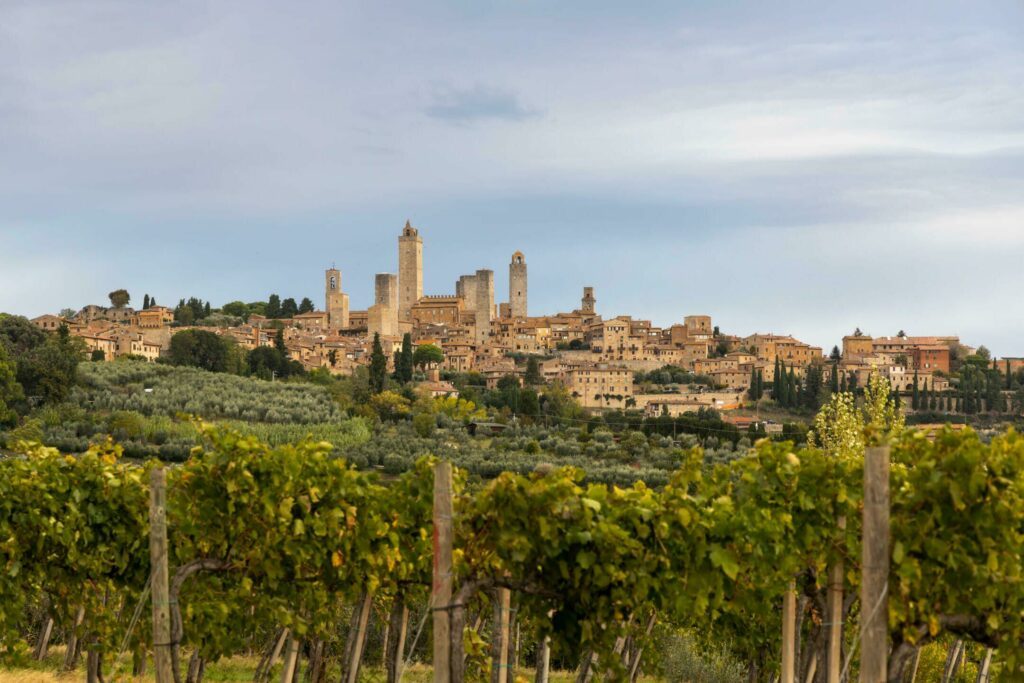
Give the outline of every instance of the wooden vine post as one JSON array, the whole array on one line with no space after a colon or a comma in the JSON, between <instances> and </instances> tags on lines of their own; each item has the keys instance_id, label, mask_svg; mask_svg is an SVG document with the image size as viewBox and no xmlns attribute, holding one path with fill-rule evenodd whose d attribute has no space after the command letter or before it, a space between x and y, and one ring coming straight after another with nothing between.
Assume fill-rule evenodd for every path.
<instances>
[{"instance_id":1,"label":"wooden vine post","mask_svg":"<svg viewBox=\"0 0 1024 683\"><path fill-rule=\"evenodd\" d=\"M842 647L844 610L843 612L845 570L844 561L840 557L830 569L829 575L827 604L828 624L827 679L827 683L840 683L840 678L842 666ZM837 520L837 527L842 535L846 528L847 521L845 516L840 516Z\"/></svg>"},{"instance_id":2,"label":"wooden vine post","mask_svg":"<svg viewBox=\"0 0 1024 683\"><path fill-rule=\"evenodd\" d=\"M509 663L510 625L511 591L506 588L497 588L495 590L492 644L492 662L491 683L508 683Z\"/></svg>"},{"instance_id":3,"label":"wooden vine post","mask_svg":"<svg viewBox=\"0 0 1024 683\"><path fill-rule=\"evenodd\" d=\"M433 531L433 575L431 603L433 610L433 683L449 683L451 677L450 620L450 606L452 595L452 468L450 462L438 462L434 468Z\"/></svg>"},{"instance_id":4,"label":"wooden vine post","mask_svg":"<svg viewBox=\"0 0 1024 683\"><path fill-rule=\"evenodd\" d=\"M791 581L784 595L782 625L783 629L782 638L781 665L781 683L794 683L795 677L795 632L796 610L796 596L795 583Z\"/></svg>"},{"instance_id":5,"label":"wooden vine post","mask_svg":"<svg viewBox=\"0 0 1024 683\"><path fill-rule=\"evenodd\" d=\"M166 517L166 471L161 467L156 467L151 472L150 539L151 581L153 624L153 641L155 676L156 683L173 683L171 656L171 641L168 556Z\"/></svg>"},{"instance_id":6,"label":"wooden vine post","mask_svg":"<svg viewBox=\"0 0 1024 683\"><path fill-rule=\"evenodd\" d=\"M889 489L890 451L888 446L866 448L864 469L864 487L861 607L861 652L860 683L886 683L888 674L888 631L887 584L890 565Z\"/></svg>"}]
</instances>

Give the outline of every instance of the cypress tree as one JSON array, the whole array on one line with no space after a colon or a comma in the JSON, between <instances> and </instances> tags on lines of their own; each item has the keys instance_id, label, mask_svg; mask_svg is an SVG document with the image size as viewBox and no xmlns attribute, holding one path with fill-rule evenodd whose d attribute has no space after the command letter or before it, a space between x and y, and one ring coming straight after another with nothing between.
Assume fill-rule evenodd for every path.
<instances>
[{"instance_id":1,"label":"cypress tree","mask_svg":"<svg viewBox=\"0 0 1024 683\"><path fill-rule=\"evenodd\" d=\"M149 309L150 305L150 298L148 294L148 293L144 295L143 306L143 310Z\"/></svg>"},{"instance_id":2,"label":"cypress tree","mask_svg":"<svg viewBox=\"0 0 1024 683\"><path fill-rule=\"evenodd\" d=\"M920 402L919 379L917 371L915 371L913 388L912 393L912 401L911 405L913 410L918 410L920 406Z\"/></svg>"},{"instance_id":3,"label":"cypress tree","mask_svg":"<svg viewBox=\"0 0 1024 683\"><path fill-rule=\"evenodd\" d=\"M849 391L855 395L857 394L858 386L858 380L856 372L850 374L849 381Z\"/></svg>"},{"instance_id":4,"label":"cypress tree","mask_svg":"<svg viewBox=\"0 0 1024 683\"><path fill-rule=\"evenodd\" d=\"M759 397L757 393L758 388L757 385L757 380L758 380L756 368L752 366L749 384L748 394L751 400L757 401Z\"/></svg>"},{"instance_id":5,"label":"cypress tree","mask_svg":"<svg viewBox=\"0 0 1024 683\"><path fill-rule=\"evenodd\" d=\"M414 364L413 359L414 351L410 333L406 333L403 337L402 347L399 356L400 365L395 369L399 379L402 383L407 383L411 381L413 377L413 370Z\"/></svg>"},{"instance_id":6,"label":"cypress tree","mask_svg":"<svg viewBox=\"0 0 1024 683\"><path fill-rule=\"evenodd\" d=\"M1013 390L1012 382L1011 365L1009 359L1005 359L1005 371L1006 377L1005 386L1006 390Z\"/></svg>"},{"instance_id":7,"label":"cypress tree","mask_svg":"<svg viewBox=\"0 0 1024 683\"><path fill-rule=\"evenodd\" d=\"M763 371L759 369L757 372L757 395L759 400L763 395L764 390L763 387Z\"/></svg>"},{"instance_id":8,"label":"cypress tree","mask_svg":"<svg viewBox=\"0 0 1024 683\"><path fill-rule=\"evenodd\" d=\"M847 377L846 373L842 373L841 380L840 390L842 393L846 393L848 389Z\"/></svg>"},{"instance_id":9,"label":"cypress tree","mask_svg":"<svg viewBox=\"0 0 1024 683\"><path fill-rule=\"evenodd\" d=\"M382 348L379 333L375 333L372 347L370 367L370 385L374 393L381 393L384 389L386 385L387 375L387 360Z\"/></svg>"},{"instance_id":10,"label":"cypress tree","mask_svg":"<svg viewBox=\"0 0 1024 683\"><path fill-rule=\"evenodd\" d=\"M774 365L774 377L772 389L772 398L781 404L782 398L782 394L781 387L784 382L784 379L781 374L780 363L780 359L776 357Z\"/></svg>"},{"instance_id":11,"label":"cypress tree","mask_svg":"<svg viewBox=\"0 0 1024 683\"><path fill-rule=\"evenodd\" d=\"M838 362L834 362L832 366L832 371L830 387L833 394L840 392L839 377L839 373Z\"/></svg>"},{"instance_id":12,"label":"cypress tree","mask_svg":"<svg viewBox=\"0 0 1024 683\"><path fill-rule=\"evenodd\" d=\"M798 405L800 384L795 373L795 369L791 367L788 374L786 383L787 387L787 407L794 407Z\"/></svg>"}]
</instances>

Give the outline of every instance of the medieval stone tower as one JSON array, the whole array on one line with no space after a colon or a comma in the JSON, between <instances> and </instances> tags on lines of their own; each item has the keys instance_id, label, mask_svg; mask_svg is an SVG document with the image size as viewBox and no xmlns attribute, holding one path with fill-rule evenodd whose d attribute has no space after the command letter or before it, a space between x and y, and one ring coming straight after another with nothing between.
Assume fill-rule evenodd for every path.
<instances>
[{"instance_id":1,"label":"medieval stone tower","mask_svg":"<svg viewBox=\"0 0 1024 683\"><path fill-rule=\"evenodd\" d=\"M422 251L423 243L417 229L412 227L408 220L398 240L399 254L399 271L398 275L399 297L398 315L400 320L411 320L411 307L418 302L423 295L423 260Z\"/></svg>"},{"instance_id":2,"label":"medieval stone tower","mask_svg":"<svg viewBox=\"0 0 1024 683\"><path fill-rule=\"evenodd\" d=\"M594 287L584 287L584 294L582 300L581 312L588 314L594 314L596 311L596 300L594 296Z\"/></svg>"},{"instance_id":3,"label":"medieval stone tower","mask_svg":"<svg viewBox=\"0 0 1024 683\"><path fill-rule=\"evenodd\" d=\"M463 308L467 311L476 311L476 295L477 287L475 275L462 275L456 283L456 296L463 299Z\"/></svg>"},{"instance_id":4,"label":"medieval stone tower","mask_svg":"<svg viewBox=\"0 0 1024 683\"><path fill-rule=\"evenodd\" d=\"M328 315L328 326L332 331L349 327L349 296L342 292L341 279L341 271L333 267L325 271L325 309Z\"/></svg>"},{"instance_id":5,"label":"medieval stone tower","mask_svg":"<svg viewBox=\"0 0 1024 683\"><path fill-rule=\"evenodd\" d=\"M380 273L375 276L375 295L374 304L367 311L367 322L368 332L370 336L377 333L384 337L390 337L397 336L399 330L398 321L399 299L398 277L393 274Z\"/></svg>"},{"instance_id":6,"label":"medieval stone tower","mask_svg":"<svg viewBox=\"0 0 1024 683\"><path fill-rule=\"evenodd\" d=\"M475 275L476 292L475 299L475 340L478 346L484 344L490 336L490 329L494 314L494 272L490 270L478 270Z\"/></svg>"},{"instance_id":7,"label":"medieval stone tower","mask_svg":"<svg viewBox=\"0 0 1024 683\"><path fill-rule=\"evenodd\" d=\"M509 301L512 318L527 318L527 266L524 255L517 250L513 255L509 268Z\"/></svg>"}]
</instances>

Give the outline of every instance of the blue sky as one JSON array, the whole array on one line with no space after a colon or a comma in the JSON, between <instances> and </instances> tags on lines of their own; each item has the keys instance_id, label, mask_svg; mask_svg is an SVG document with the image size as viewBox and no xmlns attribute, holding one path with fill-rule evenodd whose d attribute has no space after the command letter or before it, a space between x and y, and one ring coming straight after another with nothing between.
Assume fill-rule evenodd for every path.
<instances>
[{"instance_id":1,"label":"blue sky","mask_svg":"<svg viewBox=\"0 0 1024 683\"><path fill-rule=\"evenodd\" d=\"M449 293L458 274L494 268L500 298L505 298L507 263L518 248L529 263L531 314L575 308L584 285L595 286L601 314L631 314L667 325L691 313L709 313L728 332L776 331L829 347L857 326L874 335L954 333L1003 355L1024 355L1024 4L1013 2L736 2L479 1L378 3L162 0L5 0L0 6L0 310L33 315L105 300L106 292L124 286L139 301L147 291L164 304L192 295L220 302L264 298L271 292L321 301L323 269L336 262L355 309L368 305L374 273L396 271L396 237L408 217L424 234L427 293Z\"/></svg>"}]
</instances>

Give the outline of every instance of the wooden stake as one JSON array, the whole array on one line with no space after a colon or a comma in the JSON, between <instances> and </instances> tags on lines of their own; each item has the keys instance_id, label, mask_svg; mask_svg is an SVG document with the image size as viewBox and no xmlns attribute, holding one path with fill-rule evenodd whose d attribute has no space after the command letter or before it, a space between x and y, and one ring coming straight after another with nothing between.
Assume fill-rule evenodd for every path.
<instances>
[{"instance_id":1,"label":"wooden stake","mask_svg":"<svg viewBox=\"0 0 1024 683\"><path fill-rule=\"evenodd\" d=\"M921 656L922 648L918 647L916 650L912 669L909 681L909 683L915 683L917 674L919 667Z\"/></svg>"},{"instance_id":2,"label":"wooden stake","mask_svg":"<svg viewBox=\"0 0 1024 683\"><path fill-rule=\"evenodd\" d=\"M511 591L502 587L495 589L493 630L492 635L492 660L491 683L508 683L509 661L509 640Z\"/></svg>"},{"instance_id":3,"label":"wooden stake","mask_svg":"<svg viewBox=\"0 0 1024 683\"><path fill-rule=\"evenodd\" d=\"M84 606L79 606L72 626L67 637L67 644L63 669L67 672L75 670L77 667L80 649L79 644L79 640L77 631L84 620L85 610Z\"/></svg>"},{"instance_id":4,"label":"wooden stake","mask_svg":"<svg viewBox=\"0 0 1024 683\"><path fill-rule=\"evenodd\" d=\"M401 679L404 662L405 643L407 635L409 610L403 596L396 596L394 605L391 612L390 619L388 649L386 653L387 663L387 683L397 683Z\"/></svg>"},{"instance_id":5,"label":"wooden stake","mask_svg":"<svg viewBox=\"0 0 1024 683\"><path fill-rule=\"evenodd\" d=\"M783 629L782 638L781 665L781 683L794 683L795 671L795 632L796 610L796 596L795 583L791 582L784 596L782 624Z\"/></svg>"},{"instance_id":6,"label":"wooden stake","mask_svg":"<svg viewBox=\"0 0 1024 683\"><path fill-rule=\"evenodd\" d=\"M171 641L166 514L166 473L162 467L156 467L151 472L150 541L154 665L156 683L173 683L171 659Z\"/></svg>"},{"instance_id":7,"label":"wooden stake","mask_svg":"<svg viewBox=\"0 0 1024 683\"><path fill-rule=\"evenodd\" d=\"M295 677L297 665L300 642L294 635L290 635L286 649L281 676L280 683L291 683Z\"/></svg>"},{"instance_id":8,"label":"wooden stake","mask_svg":"<svg viewBox=\"0 0 1024 683\"><path fill-rule=\"evenodd\" d=\"M976 680L977 683L989 683L990 679L990 672L991 662L993 655L993 648L987 648L984 658L978 669L978 674Z\"/></svg>"},{"instance_id":9,"label":"wooden stake","mask_svg":"<svg viewBox=\"0 0 1024 683\"><path fill-rule=\"evenodd\" d=\"M549 679L550 663L550 638L546 637L542 639L538 649L536 666L535 683L548 683Z\"/></svg>"},{"instance_id":10,"label":"wooden stake","mask_svg":"<svg viewBox=\"0 0 1024 683\"><path fill-rule=\"evenodd\" d=\"M49 643L52 633L54 622L52 617L47 616L39 635L39 638L36 645L34 654L36 661L42 661L46 659L48 652Z\"/></svg>"},{"instance_id":11,"label":"wooden stake","mask_svg":"<svg viewBox=\"0 0 1024 683\"><path fill-rule=\"evenodd\" d=\"M829 623L828 634L827 673L827 683L840 683L840 678L842 666L842 651L844 613L843 612L845 569L843 560L839 558L830 569L828 589L828 619ZM837 527L841 532L845 531L847 523L845 515L837 519Z\"/></svg>"},{"instance_id":12,"label":"wooden stake","mask_svg":"<svg viewBox=\"0 0 1024 683\"><path fill-rule=\"evenodd\" d=\"M860 683L886 683L888 674L888 631L887 584L890 565L889 492L890 449L885 446L866 448L864 470L864 506L861 605L861 650Z\"/></svg>"},{"instance_id":13,"label":"wooden stake","mask_svg":"<svg viewBox=\"0 0 1024 683\"><path fill-rule=\"evenodd\" d=\"M372 595L367 591L357 608L358 612L358 619L353 619L356 630L350 653L350 658L347 664L346 674L343 683L356 683L361 662L368 622L372 606Z\"/></svg>"},{"instance_id":14,"label":"wooden stake","mask_svg":"<svg viewBox=\"0 0 1024 683\"><path fill-rule=\"evenodd\" d=\"M431 604L433 608L433 683L449 683L451 677L450 624L449 610L452 594L452 467L450 462L439 462L434 466L433 535L433 579Z\"/></svg>"}]
</instances>

